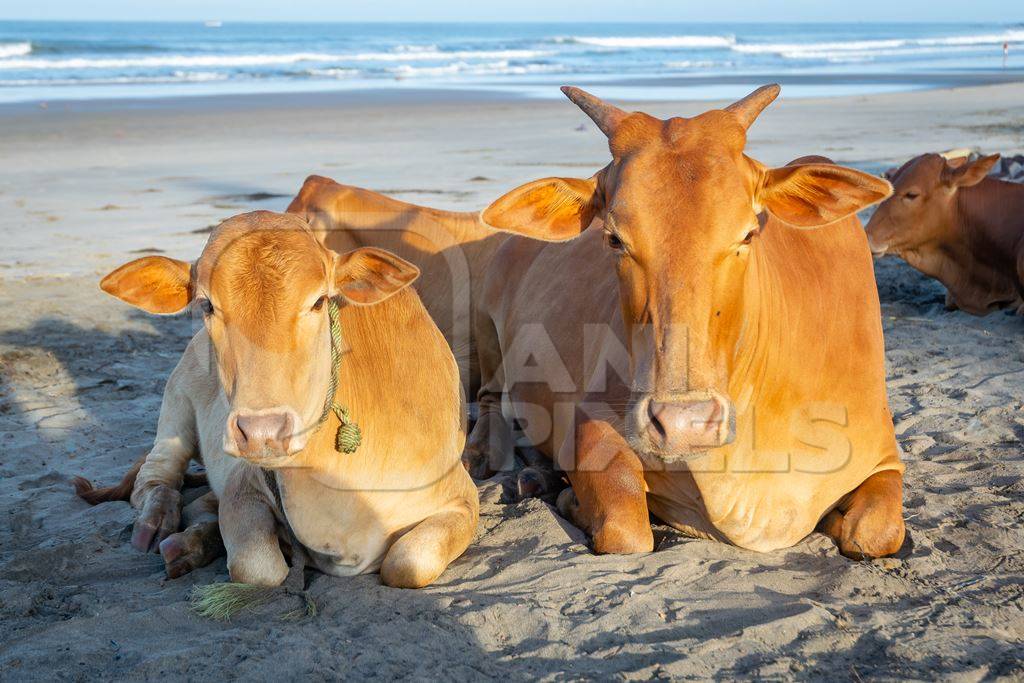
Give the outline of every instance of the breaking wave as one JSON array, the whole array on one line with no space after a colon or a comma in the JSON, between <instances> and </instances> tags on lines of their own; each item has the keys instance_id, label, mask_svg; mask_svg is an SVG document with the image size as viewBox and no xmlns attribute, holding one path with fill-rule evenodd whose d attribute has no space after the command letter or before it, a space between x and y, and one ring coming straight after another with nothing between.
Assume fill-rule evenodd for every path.
<instances>
[{"instance_id":1,"label":"breaking wave","mask_svg":"<svg viewBox=\"0 0 1024 683\"><path fill-rule=\"evenodd\" d=\"M178 67L183 68L210 67L243 67L285 65L303 63L374 62L497 59L526 59L539 57L550 53L538 50L452 51L423 50L419 51L407 50L399 52L373 52L346 54L307 52L276 54L195 55L170 55L124 58L42 58L8 59L0 61L0 69L30 69L37 70L60 69L116 69Z\"/></svg>"},{"instance_id":2,"label":"breaking wave","mask_svg":"<svg viewBox=\"0 0 1024 683\"><path fill-rule=\"evenodd\" d=\"M731 36L701 35L685 35L681 36L645 37L574 37L556 39L556 42L582 44L610 48L714 48L718 47L727 48L735 44L735 38Z\"/></svg>"},{"instance_id":3,"label":"breaking wave","mask_svg":"<svg viewBox=\"0 0 1024 683\"><path fill-rule=\"evenodd\" d=\"M30 54L32 51L32 44L29 42L19 42L15 43L0 43L0 59L22 56Z\"/></svg>"}]
</instances>

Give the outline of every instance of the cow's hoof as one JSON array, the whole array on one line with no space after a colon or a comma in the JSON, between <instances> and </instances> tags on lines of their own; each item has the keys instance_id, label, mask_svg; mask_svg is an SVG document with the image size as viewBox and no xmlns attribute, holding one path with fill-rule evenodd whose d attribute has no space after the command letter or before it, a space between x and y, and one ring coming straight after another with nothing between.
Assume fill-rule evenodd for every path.
<instances>
[{"instance_id":1,"label":"cow's hoof","mask_svg":"<svg viewBox=\"0 0 1024 683\"><path fill-rule=\"evenodd\" d=\"M513 437L508 422L500 412L491 411L481 416L468 436L463 453L463 464L474 479L488 479L500 472L511 472L515 467L515 450Z\"/></svg>"},{"instance_id":2,"label":"cow's hoof","mask_svg":"<svg viewBox=\"0 0 1024 683\"><path fill-rule=\"evenodd\" d=\"M170 535L160 543L159 549L165 564L167 577L173 579L178 578L194 570L207 565L224 553L224 547L217 522L207 522L191 526L183 531Z\"/></svg>"},{"instance_id":3,"label":"cow's hoof","mask_svg":"<svg viewBox=\"0 0 1024 683\"><path fill-rule=\"evenodd\" d=\"M560 474L549 467L539 466L529 466L520 471L516 480L516 500L523 500L529 498L541 498L551 503L555 496L564 488L565 484Z\"/></svg>"},{"instance_id":4,"label":"cow's hoof","mask_svg":"<svg viewBox=\"0 0 1024 683\"><path fill-rule=\"evenodd\" d=\"M578 500L572 487L566 487L558 496L556 503L556 508L561 516L578 526L575 518L579 505Z\"/></svg>"},{"instance_id":5,"label":"cow's hoof","mask_svg":"<svg viewBox=\"0 0 1024 683\"><path fill-rule=\"evenodd\" d=\"M545 495L548 491L547 481L543 474L534 468L528 467L520 471L517 477L516 491L518 500L524 500L528 498L537 498Z\"/></svg>"},{"instance_id":6,"label":"cow's hoof","mask_svg":"<svg viewBox=\"0 0 1024 683\"><path fill-rule=\"evenodd\" d=\"M462 464L473 479L480 480L488 479L496 473L490 466L490 459L488 455L471 446L466 446L462 456Z\"/></svg>"},{"instance_id":7,"label":"cow's hoof","mask_svg":"<svg viewBox=\"0 0 1024 683\"><path fill-rule=\"evenodd\" d=\"M161 542L166 538L178 530L181 518L182 498L180 492L162 484L153 488L148 494L142 510L134 525L131 540L131 545L142 552L157 551Z\"/></svg>"}]
</instances>

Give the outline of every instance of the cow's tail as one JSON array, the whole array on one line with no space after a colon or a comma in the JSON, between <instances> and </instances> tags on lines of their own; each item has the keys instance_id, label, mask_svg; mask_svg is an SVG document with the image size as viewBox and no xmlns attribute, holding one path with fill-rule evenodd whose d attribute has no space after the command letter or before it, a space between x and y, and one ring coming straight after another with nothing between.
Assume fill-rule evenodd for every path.
<instances>
[{"instance_id":1,"label":"cow's tail","mask_svg":"<svg viewBox=\"0 0 1024 683\"><path fill-rule=\"evenodd\" d=\"M99 488L95 488L91 481L78 475L72 480L76 495L92 505L113 501L125 501L129 500L135 484L136 478L146 458L145 454L135 462L117 485Z\"/></svg>"},{"instance_id":2,"label":"cow's tail","mask_svg":"<svg viewBox=\"0 0 1024 683\"><path fill-rule=\"evenodd\" d=\"M92 505L113 501L129 501L134 488L137 476L147 456L143 455L135 462L118 484L106 487L95 488L90 480L80 476L74 477L73 484L76 495ZM207 485L207 478L205 473L185 473L184 478L184 485L187 488Z\"/></svg>"}]
</instances>

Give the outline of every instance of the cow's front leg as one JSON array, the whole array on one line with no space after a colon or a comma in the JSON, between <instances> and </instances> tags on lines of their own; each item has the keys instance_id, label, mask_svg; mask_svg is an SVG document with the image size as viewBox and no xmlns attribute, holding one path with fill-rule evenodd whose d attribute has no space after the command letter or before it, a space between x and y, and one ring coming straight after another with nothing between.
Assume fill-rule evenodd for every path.
<instances>
[{"instance_id":1,"label":"cow's front leg","mask_svg":"<svg viewBox=\"0 0 1024 683\"><path fill-rule=\"evenodd\" d=\"M464 465L471 476L477 479L486 479L498 472L510 470L514 465L514 441L511 426L502 411L502 398L504 390L504 377L500 347L493 321L483 313L479 313L475 324L480 371L482 384L477 396L479 411L479 417L467 439L462 458Z\"/></svg>"},{"instance_id":2,"label":"cow's front leg","mask_svg":"<svg viewBox=\"0 0 1024 683\"><path fill-rule=\"evenodd\" d=\"M225 553L218 521L218 502L215 494L211 491L197 499L184 508L182 517L185 529L169 536L160 543L160 552L164 561L168 578L177 578L208 564Z\"/></svg>"},{"instance_id":3,"label":"cow's front leg","mask_svg":"<svg viewBox=\"0 0 1024 683\"><path fill-rule=\"evenodd\" d=\"M440 576L450 563L466 550L475 533L478 506L475 501L468 500L455 509L435 514L422 521L398 539L387 551L380 569L382 581L389 586L401 588L419 588L429 585Z\"/></svg>"},{"instance_id":4,"label":"cow's front leg","mask_svg":"<svg viewBox=\"0 0 1024 683\"><path fill-rule=\"evenodd\" d=\"M514 442L511 426L501 410L500 397L482 396L479 403L480 410L479 417L467 439L462 458L464 466L474 479L487 479L499 472L511 469L514 465Z\"/></svg>"},{"instance_id":5,"label":"cow's front leg","mask_svg":"<svg viewBox=\"0 0 1024 683\"><path fill-rule=\"evenodd\" d=\"M652 551L654 544L646 498L646 490L642 463L618 432L605 421L585 421L578 424L575 433L575 458L563 452L558 460L564 465L570 465L568 476L572 486L559 496L559 507L574 523L592 536L594 551L598 553L628 553Z\"/></svg>"},{"instance_id":6,"label":"cow's front leg","mask_svg":"<svg viewBox=\"0 0 1024 683\"><path fill-rule=\"evenodd\" d=\"M142 508L134 524L131 539L131 545L140 551L158 550L159 544L179 529L182 503L180 491L164 484L157 484L147 488L146 494L143 498Z\"/></svg>"},{"instance_id":7,"label":"cow's front leg","mask_svg":"<svg viewBox=\"0 0 1024 683\"><path fill-rule=\"evenodd\" d=\"M246 468L235 471L229 480L219 507L219 525L227 555L227 564L231 580L235 582L266 586L279 586L288 574L288 566L280 547L275 513L264 489L256 483L256 479L263 476L260 472Z\"/></svg>"},{"instance_id":8,"label":"cow's front leg","mask_svg":"<svg viewBox=\"0 0 1024 683\"><path fill-rule=\"evenodd\" d=\"M134 547L142 551L157 550L163 540L179 529L182 501L180 492L189 462L198 452L195 412L189 393L189 377L181 362L169 379L163 396L154 445L139 469L130 498L132 505L140 511L134 526L131 542Z\"/></svg>"},{"instance_id":9,"label":"cow's front leg","mask_svg":"<svg viewBox=\"0 0 1024 683\"><path fill-rule=\"evenodd\" d=\"M845 498L837 508L828 513L818 525L818 530L833 538L844 556L854 559L876 558L896 553L903 544L905 533L902 505L902 474L892 469L873 474Z\"/></svg>"}]
</instances>

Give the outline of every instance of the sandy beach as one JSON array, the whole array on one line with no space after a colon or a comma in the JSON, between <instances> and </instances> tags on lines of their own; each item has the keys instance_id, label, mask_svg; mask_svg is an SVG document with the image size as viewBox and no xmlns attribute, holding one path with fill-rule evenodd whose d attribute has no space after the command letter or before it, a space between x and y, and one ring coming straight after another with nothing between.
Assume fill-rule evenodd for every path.
<instances>
[{"instance_id":1,"label":"sandy beach","mask_svg":"<svg viewBox=\"0 0 1024 683\"><path fill-rule=\"evenodd\" d=\"M760 554L656 528L657 552L636 557L594 556L580 533L541 500L504 504L500 480L484 483L478 539L435 585L417 592L384 588L375 574L347 580L315 575L309 587L322 612L312 621L284 623L272 607L221 625L190 613L186 598L193 585L227 580L224 559L180 579L166 581L160 556L139 554L127 544L134 512L126 502L90 507L73 495L70 481L77 474L111 484L151 445L164 382L197 326L193 319L149 317L99 292L98 279L112 268L144 252L193 259L212 225L231 215L258 208L283 210L306 176L316 173L439 209L476 210L520 182L551 175L589 176L608 161L605 138L567 101L526 99L483 92L410 90L286 95L0 105L0 591L0 680L118 678L333 678L337 676L468 680L488 676L509 679L788 677L842 679L1024 678L1024 320L999 313L981 319L943 309L943 288L893 258L875 262L885 328L890 402L907 466L905 508L909 540L896 558L851 562L819 533L788 550ZM751 130L748 154L773 166L810 153L877 173L920 153L962 147L1016 154L1024 151L1024 82L823 99L787 99L786 90ZM691 115L713 106L705 102L630 103L657 116Z\"/></svg>"}]
</instances>

